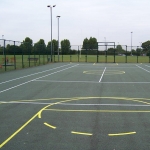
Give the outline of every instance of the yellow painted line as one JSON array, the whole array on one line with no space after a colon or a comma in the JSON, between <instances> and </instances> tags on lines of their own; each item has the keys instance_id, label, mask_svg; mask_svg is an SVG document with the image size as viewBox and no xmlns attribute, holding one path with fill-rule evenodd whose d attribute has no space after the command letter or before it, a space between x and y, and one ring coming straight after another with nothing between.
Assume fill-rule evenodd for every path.
<instances>
[{"instance_id":1,"label":"yellow painted line","mask_svg":"<svg viewBox=\"0 0 150 150\"><path fill-rule=\"evenodd\" d=\"M15 136L23 129L34 119L38 116L42 117L41 116L41 112L46 108L55 104L50 104L52 105L49 105L45 107L42 109L37 113L23 125L16 131L3 142L0 144L0 148L1 148L7 143ZM60 101L59 103L66 102L64 101ZM71 101L72 99L71 100L67 100L67 101ZM56 102L56 104L57 104L57 103Z\"/></svg>"},{"instance_id":2,"label":"yellow painted line","mask_svg":"<svg viewBox=\"0 0 150 150\"><path fill-rule=\"evenodd\" d=\"M57 109L45 109L45 111L49 111L64 112L99 112L114 113L149 113L150 111L150 110L145 111L147 110L138 110L140 111L136 110L71 110Z\"/></svg>"},{"instance_id":3,"label":"yellow painted line","mask_svg":"<svg viewBox=\"0 0 150 150\"><path fill-rule=\"evenodd\" d=\"M77 98L73 99L71 99L63 101L61 101L48 105L42 109L38 112L38 118L41 118L41 115L42 111L43 111L48 107L61 103L63 103L75 100L80 100Z\"/></svg>"},{"instance_id":4,"label":"yellow painted line","mask_svg":"<svg viewBox=\"0 0 150 150\"><path fill-rule=\"evenodd\" d=\"M108 136L120 136L127 135L136 134L136 132L126 132L128 133L124 133L112 134L108 134Z\"/></svg>"},{"instance_id":5,"label":"yellow painted line","mask_svg":"<svg viewBox=\"0 0 150 150\"><path fill-rule=\"evenodd\" d=\"M119 75L124 74L125 74L125 71L113 70L107 70L105 73L105 75L114 75L121 74ZM99 75L101 75L103 71L104 70L89 70L87 71L83 71L84 74Z\"/></svg>"},{"instance_id":6,"label":"yellow painted line","mask_svg":"<svg viewBox=\"0 0 150 150\"><path fill-rule=\"evenodd\" d=\"M56 129L56 127L49 124L45 122L44 125L45 125L51 128Z\"/></svg>"},{"instance_id":7,"label":"yellow painted line","mask_svg":"<svg viewBox=\"0 0 150 150\"><path fill-rule=\"evenodd\" d=\"M93 134L92 133L88 133L80 132L71 131L72 134L78 134L83 135L92 136Z\"/></svg>"},{"instance_id":8,"label":"yellow painted line","mask_svg":"<svg viewBox=\"0 0 150 150\"><path fill-rule=\"evenodd\" d=\"M150 99L142 98L135 98L119 97L74 97L72 98L54 98L44 99L24 100L17 100L20 101L33 101L48 100L57 100L70 99L68 100L60 101L49 105L45 107L42 109L37 113L23 125L16 131L3 142L0 144L0 148L1 148L15 136L23 129L34 119L38 116L40 119L41 117L41 115L42 111L51 106L54 105L61 103L65 103L66 102L80 100L95 99L104 99L119 100L132 101L141 103L150 104L150 103L148 103L144 101L141 100L150 100ZM130 110L132 111L128 110L129 111L125 110L100 110L98 111L109 112L150 112L150 111L136 111ZM83 113L84 112L88 112L89 110L82 110ZM54 109L46 109L49 110L54 111ZM91 112L97 111L95 110L90 110ZM81 111L81 110L77 110L77 111ZM71 110L73 111L74 111L76 110ZM65 110L60 110L63 111ZM69 111L70 111L70 110L66 110ZM55 110L56 112L56 109Z\"/></svg>"},{"instance_id":9,"label":"yellow painted line","mask_svg":"<svg viewBox=\"0 0 150 150\"><path fill-rule=\"evenodd\" d=\"M22 126L8 138L1 144L0 143L0 148L1 148L8 142L17 134L24 128L36 117L37 117L38 113L36 114L30 119Z\"/></svg>"}]
</instances>

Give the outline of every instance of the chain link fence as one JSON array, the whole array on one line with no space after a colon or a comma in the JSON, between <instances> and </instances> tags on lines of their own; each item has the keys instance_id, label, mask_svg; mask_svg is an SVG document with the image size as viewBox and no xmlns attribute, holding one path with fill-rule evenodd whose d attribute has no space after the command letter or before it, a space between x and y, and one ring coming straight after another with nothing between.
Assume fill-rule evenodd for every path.
<instances>
[{"instance_id":1,"label":"chain link fence","mask_svg":"<svg viewBox=\"0 0 150 150\"><path fill-rule=\"evenodd\" d=\"M81 45L72 45L68 47L62 48L61 46L56 48L52 47L52 52L51 50L51 46L49 45L35 43L35 44L24 42L10 40L0 39L0 72L30 67L48 64L48 63L61 62L79 62L100 63L150 63L150 49L148 49L146 53L141 47L137 46L117 45L115 45L115 42L98 42L97 46L93 46L89 45L85 46Z\"/></svg>"}]
</instances>

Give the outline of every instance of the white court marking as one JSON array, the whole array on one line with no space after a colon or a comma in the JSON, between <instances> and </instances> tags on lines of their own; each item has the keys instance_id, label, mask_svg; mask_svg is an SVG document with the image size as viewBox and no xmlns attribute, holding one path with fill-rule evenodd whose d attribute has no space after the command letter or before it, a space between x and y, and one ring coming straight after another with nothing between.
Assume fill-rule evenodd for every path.
<instances>
[{"instance_id":1,"label":"white court marking","mask_svg":"<svg viewBox=\"0 0 150 150\"><path fill-rule=\"evenodd\" d=\"M50 69L43 71L32 74L20 77L9 80L8 81L0 82L0 84L2 84L10 82L24 78L28 77L39 74L47 72L53 70L63 67L65 67L71 64L66 64L68 65L65 65L58 67Z\"/></svg>"},{"instance_id":2,"label":"white court marking","mask_svg":"<svg viewBox=\"0 0 150 150\"><path fill-rule=\"evenodd\" d=\"M34 80L34 82L49 82L62 83L98 83L111 84L150 84L150 82L103 82L89 81L65 81L59 80L61 81L57 80Z\"/></svg>"},{"instance_id":3,"label":"white court marking","mask_svg":"<svg viewBox=\"0 0 150 150\"><path fill-rule=\"evenodd\" d=\"M79 64L72 66L58 71L52 73L39 77L32 80L30 80L28 81L17 85L4 90L0 91L0 93L2 93L15 88L23 85L31 82L35 80L43 78L54 74L68 69L72 68L77 66Z\"/></svg>"},{"instance_id":4,"label":"white court marking","mask_svg":"<svg viewBox=\"0 0 150 150\"><path fill-rule=\"evenodd\" d=\"M102 79L106 70L106 66L103 72L99 81L100 83Z\"/></svg>"},{"instance_id":5,"label":"white court marking","mask_svg":"<svg viewBox=\"0 0 150 150\"><path fill-rule=\"evenodd\" d=\"M146 65L144 66L149 67L150 67L150 66Z\"/></svg>"},{"instance_id":6,"label":"white court marking","mask_svg":"<svg viewBox=\"0 0 150 150\"><path fill-rule=\"evenodd\" d=\"M138 67L144 70L149 73L150 73L150 71L147 70L143 68L138 65L135 65Z\"/></svg>"}]
</instances>

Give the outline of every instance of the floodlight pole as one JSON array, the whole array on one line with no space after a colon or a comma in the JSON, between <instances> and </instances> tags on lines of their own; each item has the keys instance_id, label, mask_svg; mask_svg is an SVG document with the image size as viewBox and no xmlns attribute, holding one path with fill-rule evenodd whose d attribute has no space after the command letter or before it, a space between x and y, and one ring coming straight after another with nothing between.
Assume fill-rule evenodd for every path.
<instances>
[{"instance_id":1,"label":"floodlight pole","mask_svg":"<svg viewBox=\"0 0 150 150\"><path fill-rule=\"evenodd\" d=\"M57 16L58 20L58 63L59 61L59 20L60 16Z\"/></svg>"},{"instance_id":2,"label":"floodlight pole","mask_svg":"<svg viewBox=\"0 0 150 150\"><path fill-rule=\"evenodd\" d=\"M46 6L50 8L51 23L51 63L52 61L52 8L56 6L56 5L51 6L51 5Z\"/></svg>"}]
</instances>

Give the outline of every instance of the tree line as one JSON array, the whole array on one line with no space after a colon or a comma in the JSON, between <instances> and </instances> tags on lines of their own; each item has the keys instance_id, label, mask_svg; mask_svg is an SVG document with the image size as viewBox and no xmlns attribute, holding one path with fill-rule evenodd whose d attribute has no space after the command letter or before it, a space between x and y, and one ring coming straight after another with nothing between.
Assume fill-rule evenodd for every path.
<instances>
[{"instance_id":1,"label":"tree line","mask_svg":"<svg viewBox=\"0 0 150 150\"><path fill-rule=\"evenodd\" d=\"M13 45L7 44L7 39L6 41L5 50L5 54L14 54L18 55L25 54L41 54L39 55L51 54L51 41L49 41L47 45L46 45L44 40L42 39L35 43L33 43L33 40L28 37L26 37L25 40L23 40L19 46L14 44ZM109 48L108 47L107 52L109 55L118 54L122 54L131 55L131 53L134 55L141 55L145 54L146 55L150 55L150 41L147 41L142 43L141 47L136 46L138 47L135 49L130 50L132 51L126 51L126 49L123 49L121 45L118 44L115 48ZM77 54L77 50L71 49L71 44L69 40L67 39L62 40L60 43L60 47L58 49L58 41L54 39L52 41L52 54L57 54L59 49L60 54L66 55L71 54ZM88 54L92 55L100 54L100 51L98 51L98 46L97 39L94 37L90 37L89 39L87 38L86 37L83 41L83 43L81 48L82 54ZM3 46L0 46L0 53L1 55L4 51ZM104 49L105 50L101 50L101 53L105 53L106 51L105 47ZM104 41L104 46L105 46L105 42Z\"/></svg>"},{"instance_id":2,"label":"tree line","mask_svg":"<svg viewBox=\"0 0 150 150\"><path fill-rule=\"evenodd\" d=\"M49 41L47 45L46 45L44 40L42 39L41 38L38 42L34 43L33 44L33 40L28 37L26 37L25 40L23 40L19 46L16 44L12 44L14 45L7 44L7 39L5 43L6 43L5 48L5 54L10 54L10 55L15 53L16 55L19 54L17 55L26 54L38 54L42 55L49 54L51 53L51 41ZM63 52L63 54L69 54L71 49L70 50L71 46L70 41L67 39L63 39L65 40L62 40L60 44L61 44L59 50L61 52ZM58 51L58 41L54 39L52 41L52 53L54 54L56 54ZM0 54L2 54L4 50L3 48L5 47L1 46L0 47Z\"/></svg>"}]
</instances>

